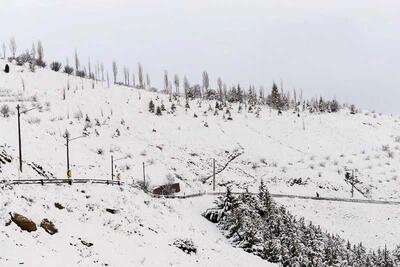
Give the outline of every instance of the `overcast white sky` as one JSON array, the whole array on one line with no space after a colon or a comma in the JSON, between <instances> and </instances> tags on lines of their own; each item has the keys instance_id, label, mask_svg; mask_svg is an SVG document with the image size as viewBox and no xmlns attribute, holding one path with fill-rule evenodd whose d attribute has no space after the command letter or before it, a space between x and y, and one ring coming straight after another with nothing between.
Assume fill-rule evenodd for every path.
<instances>
[{"instance_id":1,"label":"overcast white sky","mask_svg":"<svg viewBox=\"0 0 400 267\"><path fill-rule=\"evenodd\" d=\"M228 84L238 83L271 86L272 82L283 80L285 88L302 88L304 93L311 96L325 96L355 103L365 108L400 113L400 67L400 1L344 0L329 1L313 0L249 0L243 1L225 0L15 0L0 0L0 41L8 41L10 36L15 36L20 52L31 46L32 40L43 40L47 61L55 59L64 61L67 56L72 60L74 48L78 49L82 61L86 62L89 57L93 60L103 60L109 67L114 57L120 66L128 66L133 69L139 61L150 74L153 84L161 86L164 68L171 73L186 74L192 83L201 81L201 71L208 70L213 83L219 75Z\"/></svg>"}]
</instances>

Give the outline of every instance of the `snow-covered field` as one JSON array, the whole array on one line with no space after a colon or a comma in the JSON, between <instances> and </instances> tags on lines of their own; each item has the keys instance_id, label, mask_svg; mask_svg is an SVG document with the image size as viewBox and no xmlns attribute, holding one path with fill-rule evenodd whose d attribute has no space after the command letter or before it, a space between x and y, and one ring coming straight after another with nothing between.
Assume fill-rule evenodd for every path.
<instances>
[{"instance_id":1,"label":"snow-covered field","mask_svg":"<svg viewBox=\"0 0 400 267\"><path fill-rule=\"evenodd\" d=\"M217 177L217 191L224 191L227 184L233 185L237 191L246 188L255 192L261 178L266 182L271 192L314 196L318 191L321 196L350 197L350 187L344 180L344 170L353 170L361 182L358 186L364 195L357 192L354 197L393 200L400 200L400 177L400 117L367 112L352 115L345 109L338 113L318 114L284 112L280 117L274 110L262 106L259 118L254 112L238 111L238 105L232 105L232 120L223 119L223 111L215 112L215 102L192 100L187 111L183 99L174 102L177 108L176 113L169 113L172 104L166 95L115 85L108 88L106 82L96 82L41 69L32 74L28 69L12 65L10 74L0 73L0 107L6 103L11 109L11 116L0 119L0 154L12 157L11 163L0 164L0 179L25 179L42 177L31 166L40 165L49 177L66 178L66 150L63 135L67 128L72 138L81 136L85 132L88 136L70 142L71 178L111 179L110 158L131 157L116 162L116 178L128 183L142 180L142 162L146 163L146 176L152 186L162 184L172 179L181 184L182 194L213 190L210 178L203 184L202 179L212 175L212 158L216 159L218 171L232 156L240 154ZM88 186L75 186L56 191L57 187L9 190L0 197L11 204L2 207L2 218L6 218L9 211L21 209L38 220L47 215L60 225L60 235L50 237L43 233L28 234L19 232L11 226L2 228L2 238L11 242L3 242L10 254L1 256L12 262L33 260L39 264L51 252L54 259L71 252L70 262L99 260L112 266L119 264L127 257L134 265L143 262L149 266L167 261L182 266L199 261L202 266L223 263L256 266L258 260L249 255L236 256L239 250L231 248L213 226L199 216L211 201L202 199L189 200L153 200L134 190L125 188L121 193L116 187ZM395 244L400 238L398 207L320 202L309 200L281 200L295 213L313 221L330 231L338 233L355 242L362 242L371 247ZM186 256L179 263L179 251L167 245L178 234L190 235L204 253L196 256ZM43 110L34 110L22 115L23 174L18 172L18 149L16 104L24 105L26 109L41 105ZM150 113L147 108L151 99L157 107L163 103L166 109L161 117ZM63 214L52 206L56 198L71 206L72 212ZM159 234L133 223L136 216L156 228ZM36 209L30 209L26 200L19 198L17 202L11 201L13 195L33 197ZM81 247L78 238L87 238L96 243L91 250ZM124 211L116 216L103 212L108 204ZM47 251L32 251L30 245L40 243ZM146 232L145 239L138 234L125 235L130 231ZM292 183L294 178L302 178L301 184ZM155 249L162 244L166 248L157 253ZM87 199L80 189L90 193L91 197ZM152 257L153 253L162 254L165 250L164 256ZM53 241L55 251L49 250ZM115 234L108 233L117 227ZM0 60L0 68L6 63ZM86 258L79 255L91 255Z\"/></svg>"}]
</instances>

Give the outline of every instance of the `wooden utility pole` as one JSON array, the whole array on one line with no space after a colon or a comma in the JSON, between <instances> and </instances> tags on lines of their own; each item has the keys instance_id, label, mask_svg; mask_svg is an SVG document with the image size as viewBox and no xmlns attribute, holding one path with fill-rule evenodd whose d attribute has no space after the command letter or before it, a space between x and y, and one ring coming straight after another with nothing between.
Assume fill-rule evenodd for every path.
<instances>
[{"instance_id":1,"label":"wooden utility pole","mask_svg":"<svg viewBox=\"0 0 400 267\"><path fill-rule=\"evenodd\" d=\"M22 174L22 148L21 135L20 118L20 107L21 106L17 105L17 109L18 117L17 115L18 121L18 133L19 149L19 169Z\"/></svg>"},{"instance_id":2,"label":"wooden utility pole","mask_svg":"<svg viewBox=\"0 0 400 267\"><path fill-rule=\"evenodd\" d=\"M215 178L216 171L215 164L216 166L215 162L216 162L214 157L213 162L213 191L215 191L216 186L215 185L215 181L216 183Z\"/></svg>"}]
</instances>

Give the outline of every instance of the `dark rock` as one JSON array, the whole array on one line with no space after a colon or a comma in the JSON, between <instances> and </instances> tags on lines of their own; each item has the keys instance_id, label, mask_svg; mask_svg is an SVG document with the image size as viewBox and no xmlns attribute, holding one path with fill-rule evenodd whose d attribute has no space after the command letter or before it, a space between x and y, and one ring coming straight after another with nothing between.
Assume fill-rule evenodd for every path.
<instances>
[{"instance_id":1,"label":"dark rock","mask_svg":"<svg viewBox=\"0 0 400 267\"><path fill-rule=\"evenodd\" d=\"M112 214L114 214L118 213L118 210L109 208L106 208L106 211Z\"/></svg>"},{"instance_id":2,"label":"dark rock","mask_svg":"<svg viewBox=\"0 0 400 267\"><path fill-rule=\"evenodd\" d=\"M61 210L65 208L63 205L57 202L53 204L55 205L54 206L59 209Z\"/></svg>"},{"instance_id":3,"label":"dark rock","mask_svg":"<svg viewBox=\"0 0 400 267\"><path fill-rule=\"evenodd\" d=\"M5 73L9 73L10 69L9 65L7 64L6 63L4 71Z\"/></svg>"},{"instance_id":4,"label":"dark rock","mask_svg":"<svg viewBox=\"0 0 400 267\"><path fill-rule=\"evenodd\" d=\"M53 223L54 222L52 222L47 219L43 219L40 225L45 231L51 235L53 235L58 232L58 230Z\"/></svg>"},{"instance_id":5,"label":"dark rock","mask_svg":"<svg viewBox=\"0 0 400 267\"><path fill-rule=\"evenodd\" d=\"M83 240L81 240L81 243L86 246L89 247L93 246L93 243L87 242Z\"/></svg>"},{"instance_id":6,"label":"dark rock","mask_svg":"<svg viewBox=\"0 0 400 267\"><path fill-rule=\"evenodd\" d=\"M35 223L31 220L24 216L17 213L12 213L10 212L11 219L16 225L20 227L20 229L25 231L32 232L37 230L37 227Z\"/></svg>"},{"instance_id":7,"label":"dark rock","mask_svg":"<svg viewBox=\"0 0 400 267\"><path fill-rule=\"evenodd\" d=\"M170 184L162 185L153 189L153 194L160 195L168 195L173 193L177 193L180 192L180 184L178 183L172 183L174 184Z\"/></svg>"}]
</instances>

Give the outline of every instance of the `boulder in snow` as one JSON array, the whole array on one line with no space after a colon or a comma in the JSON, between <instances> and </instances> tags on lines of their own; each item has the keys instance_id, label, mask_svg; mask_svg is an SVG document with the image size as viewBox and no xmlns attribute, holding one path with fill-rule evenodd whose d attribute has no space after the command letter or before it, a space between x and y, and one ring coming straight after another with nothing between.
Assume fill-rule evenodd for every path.
<instances>
[{"instance_id":1,"label":"boulder in snow","mask_svg":"<svg viewBox=\"0 0 400 267\"><path fill-rule=\"evenodd\" d=\"M37 230L37 227L35 223L31 220L24 216L17 213L12 213L10 212L11 219L20 229L25 231L32 232Z\"/></svg>"},{"instance_id":2,"label":"boulder in snow","mask_svg":"<svg viewBox=\"0 0 400 267\"><path fill-rule=\"evenodd\" d=\"M58 230L55 226L54 223L45 218L46 219L43 219L40 225L40 227L42 227L45 231L51 235L53 235L58 232Z\"/></svg>"}]
</instances>

